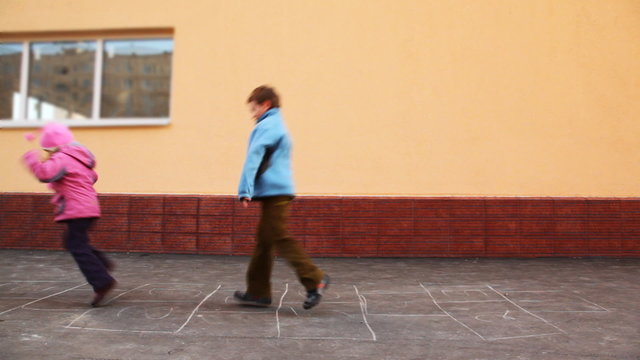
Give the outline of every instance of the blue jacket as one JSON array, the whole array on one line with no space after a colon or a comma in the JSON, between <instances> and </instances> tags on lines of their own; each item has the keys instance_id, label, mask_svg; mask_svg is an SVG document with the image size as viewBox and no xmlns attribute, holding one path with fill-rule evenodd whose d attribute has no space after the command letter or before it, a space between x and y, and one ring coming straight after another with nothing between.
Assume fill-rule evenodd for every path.
<instances>
[{"instance_id":1,"label":"blue jacket","mask_svg":"<svg viewBox=\"0 0 640 360\"><path fill-rule=\"evenodd\" d=\"M279 108L272 108L263 114L258 120L250 136L248 149L238 190L238 198L244 198L257 199L271 196L294 195L294 189L291 166L291 140L281 115Z\"/></svg>"}]
</instances>

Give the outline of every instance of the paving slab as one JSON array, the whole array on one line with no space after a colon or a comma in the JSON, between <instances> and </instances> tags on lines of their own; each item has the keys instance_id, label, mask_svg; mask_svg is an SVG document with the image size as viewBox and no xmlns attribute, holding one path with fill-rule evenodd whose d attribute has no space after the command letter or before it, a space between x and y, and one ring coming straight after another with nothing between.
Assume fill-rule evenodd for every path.
<instances>
[{"instance_id":1,"label":"paving slab","mask_svg":"<svg viewBox=\"0 0 640 360\"><path fill-rule=\"evenodd\" d=\"M304 291L287 265L278 258L273 271L273 305L268 308L241 307L232 302L232 293L243 288L248 257L123 253L110 254L117 265L114 275L120 282L101 308L89 307L92 293L68 253L51 251L0 250L0 359L73 359L96 360L153 359L475 359L640 359L640 259L616 258L483 259L437 258L410 259L322 258L313 260L332 277L333 282L321 304L312 310L303 310Z\"/></svg>"}]
</instances>

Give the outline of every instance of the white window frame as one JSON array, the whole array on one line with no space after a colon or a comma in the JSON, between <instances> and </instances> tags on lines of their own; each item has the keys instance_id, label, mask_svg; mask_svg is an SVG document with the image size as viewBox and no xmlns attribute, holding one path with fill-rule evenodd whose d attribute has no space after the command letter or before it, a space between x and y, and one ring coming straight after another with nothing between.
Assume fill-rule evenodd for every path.
<instances>
[{"instance_id":1,"label":"white window frame","mask_svg":"<svg viewBox=\"0 0 640 360\"><path fill-rule=\"evenodd\" d=\"M27 116L29 76L30 44L37 41L25 40L27 41L8 41L6 42L22 43L22 54L20 70L20 99L17 112L19 118L15 119L0 119L0 129L5 128L35 128L40 127L45 123L53 121L65 124L71 127L108 127L131 126L158 126L169 125L171 121L173 85L173 56L172 61L171 76L169 80L170 94L169 103L170 101L168 117L122 118L100 118L101 95L104 54L104 42L113 39L109 38L87 38L81 40L92 41L96 41L96 52L94 68L93 98L91 119L29 119ZM133 35L127 39L135 40L152 39ZM47 41L58 41L53 39ZM174 37L165 37L173 39Z\"/></svg>"}]
</instances>

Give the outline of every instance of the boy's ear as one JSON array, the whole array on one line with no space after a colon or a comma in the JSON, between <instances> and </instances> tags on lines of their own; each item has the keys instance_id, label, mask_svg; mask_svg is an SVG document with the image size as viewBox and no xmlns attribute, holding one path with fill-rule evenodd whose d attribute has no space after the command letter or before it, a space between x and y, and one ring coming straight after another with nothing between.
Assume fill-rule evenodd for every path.
<instances>
[{"instance_id":1,"label":"boy's ear","mask_svg":"<svg viewBox=\"0 0 640 360\"><path fill-rule=\"evenodd\" d=\"M263 105L267 105L267 109L271 109L273 104L272 105L272 101L270 100L265 100L263 104Z\"/></svg>"}]
</instances>

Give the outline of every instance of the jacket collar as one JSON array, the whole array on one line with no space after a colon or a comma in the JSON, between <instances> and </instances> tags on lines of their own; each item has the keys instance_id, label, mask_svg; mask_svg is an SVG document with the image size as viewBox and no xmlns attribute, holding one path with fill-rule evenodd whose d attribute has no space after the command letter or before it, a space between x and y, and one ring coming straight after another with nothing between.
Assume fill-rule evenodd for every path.
<instances>
[{"instance_id":1,"label":"jacket collar","mask_svg":"<svg viewBox=\"0 0 640 360\"><path fill-rule=\"evenodd\" d=\"M279 108L271 108L262 115L256 122L257 123L261 122L263 120L269 116L274 115L279 113Z\"/></svg>"}]
</instances>

